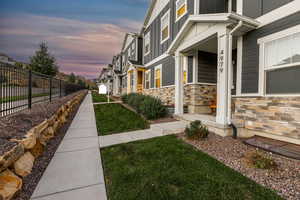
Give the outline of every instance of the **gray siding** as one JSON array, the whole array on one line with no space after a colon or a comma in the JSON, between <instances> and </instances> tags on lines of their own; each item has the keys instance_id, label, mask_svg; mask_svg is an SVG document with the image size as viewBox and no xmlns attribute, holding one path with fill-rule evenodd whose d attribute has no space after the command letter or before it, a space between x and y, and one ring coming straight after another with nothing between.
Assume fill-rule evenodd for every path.
<instances>
[{"instance_id":1,"label":"gray siding","mask_svg":"<svg viewBox=\"0 0 300 200\"><path fill-rule=\"evenodd\" d=\"M242 78L242 93L258 93L258 87L259 65L259 45L257 44L257 40L262 37L272 34L294 26L300 24L300 12L299 12L292 15L272 23L261 28L250 32L243 37L243 55Z\"/></svg>"},{"instance_id":2,"label":"gray siding","mask_svg":"<svg viewBox=\"0 0 300 200\"><path fill-rule=\"evenodd\" d=\"M199 51L198 56L198 82L207 83L217 83L217 54L210 53L206 52Z\"/></svg>"},{"instance_id":3,"label":"gray siding","mask_svg":"<svg viewBox=\"0 0 300 200\"><path fill-rule=\"evenodd\" d=\"M227 12L228 9L227 2L228 4L227 0L200 0L200 14L206 14L219 13L223 13Z\"/></svg>"},{"instance_id":4,"label":"gray siding","mask_svg":"<svg viewBox=\"0 0 300 200\"><path fill-rule=\"evenodd\" d=\"M180 30L187 19L189 14L193 14L194 12L194 0L188 0L188 12L186 15L176 22L175 21L175 11L176 7L175 5L175 1L169 1L172 2L168 4L145 31L144 30L145 34L151 31L150 44L150 52L148 55L144 56L144 64L148 63L154 59L165 53ZM161 40L160 36L161 32L160 28L161 24L161 18L169 9L170 11L170 38L162 44L161 45Z\"/></svg>"},{"instance_id":5,"label":"gray siding","mask_svg":"<svg viewBox=\"0 0 300 200\"><path fill-rule=\"evenodd\" d=\"M161 70L162 76L162 86L167 86L174 85L175 83L175 60L172 56L168 56L168 57L154 64L147 68L151 70L151 87L154 87L154 71L156 66L162 65L162 72Z\"/></svg>"},{"instance_id":6,"label":"gray siding","mask_svg":"<svg viewBox=\"0 0 300 200\"><path fill-rule=\"evenodd\" d=\"M244 1L243 2L243 14L249 17L256 18L269 12L286 4L294 0L246 0Z\"/></svg>"},{"instance_id":7,"label":"gray siding","mask_svg":"<svg viewBox=\"0 0 300 200\"><path fill-rule=\"evenodd\" d=\"M194 57L193 56L189 56L188 59L188 78L187 82L190 83L194 82L193 81L193 65L194 65L193 61Z\"/></svg>"}]
</instances>

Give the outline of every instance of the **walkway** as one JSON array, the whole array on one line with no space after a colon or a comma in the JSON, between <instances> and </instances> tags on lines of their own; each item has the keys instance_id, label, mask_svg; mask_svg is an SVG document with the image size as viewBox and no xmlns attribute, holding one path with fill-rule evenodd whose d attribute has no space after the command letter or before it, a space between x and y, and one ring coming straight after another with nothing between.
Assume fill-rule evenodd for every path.
<instances>
[{"instance_id":1,"label":"walkway","mask_svg":"<svg viewBox=\"0 0 300 200\"><path fill-rule=\"evenodd\" d=\"M99 140L100 148L102 148L118 144L126 143L134 141L143 140L173 134L177 134L183 132L183 131L188 123L189 122L181 121L178 121L174 122L164 123L151 125L150 129L136 131L123 133L104 136L99 136Z\"/></svg>"},{"instance_id":2,"label":"walkway","mask_svg":"<svg viewBox=\"0 0 300 200\"><path fill-rule=\"evenodd\" d=\"M46 170L33 194L32 199L37 200L80 200L84 199L89 200L107 200L102 167L95 119L92 101L91 94L88 94L79 109L66 135Z\"/></svg>"}]
</instances>

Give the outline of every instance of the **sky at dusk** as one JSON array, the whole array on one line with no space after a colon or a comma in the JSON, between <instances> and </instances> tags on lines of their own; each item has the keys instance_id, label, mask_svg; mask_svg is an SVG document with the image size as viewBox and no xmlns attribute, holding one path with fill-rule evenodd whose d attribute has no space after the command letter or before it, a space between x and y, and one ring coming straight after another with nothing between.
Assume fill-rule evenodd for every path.
<instances>
[{"instance_id":1,"label":"sky at dusk","mask_svg":"<svg viewBox=\"0 0 300 200\"><path fill-rule=\"evenodd\" d=\"M40 42L47 41L51 54L55 56L62 72L69 73L73 72L78 75L82 75L88 78L94 78L98 76L101 68L111 62L113 55L119 52L126 32L139 32L150 0L1 0L0 13L0 52L8 55L16 60L28 63L29 57L33 55Z\"/></svg>"}]
</instances>

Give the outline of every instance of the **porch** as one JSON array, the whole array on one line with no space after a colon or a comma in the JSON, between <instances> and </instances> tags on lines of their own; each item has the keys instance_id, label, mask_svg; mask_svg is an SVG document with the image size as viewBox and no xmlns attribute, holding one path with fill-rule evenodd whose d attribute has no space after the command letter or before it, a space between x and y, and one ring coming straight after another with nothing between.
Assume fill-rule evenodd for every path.
<instances>
[{"instance_id":1,"label":"porch","mask_svg":"<svg viewBox=\"0 0 300 200\"><path fill-rule=\"evenodd\" d=\"M142 93L144 89L144 76L145 68L144 68L140 66L131 66L128 71L127 74L127 93Z\"/></svg>"}]
</instances>

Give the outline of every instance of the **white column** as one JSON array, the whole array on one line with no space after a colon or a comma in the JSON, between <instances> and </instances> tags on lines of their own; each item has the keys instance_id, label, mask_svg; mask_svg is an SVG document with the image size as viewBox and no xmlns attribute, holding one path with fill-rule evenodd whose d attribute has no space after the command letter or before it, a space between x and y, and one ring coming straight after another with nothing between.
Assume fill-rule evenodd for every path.
<instances>
[{"instance_id":1,"label":"white column","mask_svg":"<svg viewBox=\"0 0 300 200\"><path fill-rule=\"evenodd\" d=\"M183 114L183 55L182 55L178 52L176 52L175 57L175 114L178 115Z\"/></svg>"},{"instance_id":2,"label":"white column","mask_svg":"<svg viewBox=\"0 0 300 200\"><path fill-rule=\"evenodd\" d=\"M217 76L218 74L217 87L217 111L216 122L220 124L227 125L228 123L227 117L228 109L228 67L229 69L228 62L228 33L225 34L219 35L218 36L218 69Z\"/></svg>"},{"instance_id":3,"label":"white column","mask_svg":"<svg viewBox=\"0 0 300 200\"><path fill-rule=\"evenodd\" d=\"M198 81L198 51L196 51L195 55L194 53L193 62L193 83L197 83Z\"/></svg>"}]
</instances>

